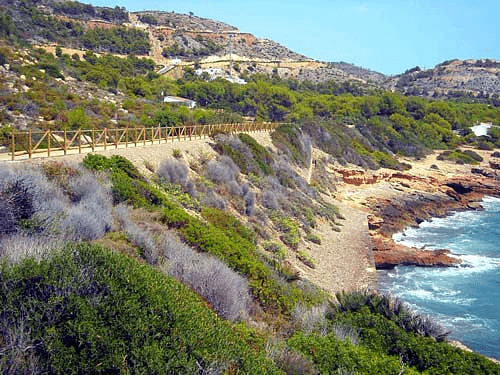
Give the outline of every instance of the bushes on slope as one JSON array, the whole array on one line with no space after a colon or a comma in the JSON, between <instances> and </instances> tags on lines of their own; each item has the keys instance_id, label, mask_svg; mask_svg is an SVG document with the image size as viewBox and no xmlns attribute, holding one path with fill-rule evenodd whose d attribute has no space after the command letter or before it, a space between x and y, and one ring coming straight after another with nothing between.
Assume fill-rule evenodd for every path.
<instances>
[{"instance_id":1,"label":"bushes on slope","mask_svg":"<svg viewBox=\"0 0 500 375\"><path fill-rule=\"evenodd\" d=\"M83 161L84 166L92 170L109 171L112 184L112 191L115 204L125 202L137 207L144 207L159 206L165 198L160 191L149 185L145 179L131 162L123 157L115 155L108 159L104 156L95 154L88 154Z\"/></svg>"},{"instance_id":2,"label":"bushes on slope","mask_svg":"<svg viewBox=\"0 0 500 375\"><path fill-rule=\"evenodd\" d=\"M112 218L111 213L112 205L110 190L102 181L98 181L99 176L64 165L53 164L48 164L43 168L44 174L38 169L26 168L20 169L4 166L0 168L0 253L15 262L29 255L40 257L47 254L40 250L47 249L44 243L90 240L102 237L111 227Z\"/></svg>"},{"instance_id":3,"label":"bushes on slope","mask_svg":"<svg viewBox=\"0 0 500 375\"><path fill-rule=\"evenodd\" d=\"M235 270L247 276L252 293L266 308L275 309L284 313L290 313L297 302L302 302L308 305L320 302L325 298L319 291L307 292L290 283L280 284L273 276L271 272L260 259L253 243L239 233L233 230L235 223L229 224L221 219L216 219L208 210L208 217L216 224L205 223L187 213L179 207L171 203L166 203L161 220L170 227L178 230L188 244L195 246L201 251L208 252L217 256Z\"/></svg>"},{"instance_id":4,"label":"bushes on slope","mask_svg":"<svg viewBox=\"0 0 500 375\"><path fill-rule=\"evenodd\" d=\"M92 245L87 244L68 247L57 257L38 263L28 260L16 266L2 265L0 276L1 297L0 314L0 334L2 345L1 368L11 374L24 373L197 373L230 371L255 374L279 373L272 362L266 358L261 346L250 347L240 336L240 330L217 317L198 296L177 281L122 255L116 254Z\"/></svg>"},{"instance_id":5,"label":"bushes on slope","mask_svg":"<svg viewBox=\"0 0 500 375\"><path fill-rule=\"evenodd\" d=\"M128 209L124 206L119 206L116 211L122 228L133 243L140 248L141 254L150 265L159 265L161 270L189 286L207 301L215 311L225 318L233 321L247 316L249 305L251 300L246 279L230 268L216 257L207 254L199 253L182 243L170 232L163 233L157 240L150 231L135 224L128 217Z\"/></svg>"}]
</instances>

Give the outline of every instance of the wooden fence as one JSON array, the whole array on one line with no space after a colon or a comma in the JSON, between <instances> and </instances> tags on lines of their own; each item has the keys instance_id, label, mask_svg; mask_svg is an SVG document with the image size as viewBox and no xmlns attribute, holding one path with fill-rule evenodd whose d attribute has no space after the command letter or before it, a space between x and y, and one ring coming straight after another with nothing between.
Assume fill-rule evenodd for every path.
<instances>
[{"instance_id":1,"label":"wooden fence","mask_svg":"<svg viewBox=\"0 0 500 375\"><path fill-rule=\"evenodd\" d=\"M87 130L81 129L70 131L57 131L53 130L37 131L12 131L10 148L11 160L15 160L16 156L28 155L29 159L35 154L44 154L48 157L56 151L62 151L65 156L71 150L78 150L78 154L98 150L105 150L109 148L144 146L148 145L165 143L169 141L176 141L199 139L218 133L232 134L259 131L270 131L276 129L281 123L236 123L234 124L190 125L167 127L138 128L94 129Z\"/></svg>"}]
</instances>

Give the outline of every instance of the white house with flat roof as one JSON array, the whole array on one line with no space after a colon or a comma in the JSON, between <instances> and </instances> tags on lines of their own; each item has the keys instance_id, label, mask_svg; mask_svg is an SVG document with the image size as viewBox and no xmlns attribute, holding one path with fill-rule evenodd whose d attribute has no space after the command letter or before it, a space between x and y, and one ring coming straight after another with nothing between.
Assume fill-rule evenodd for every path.
<instances>
[{"instance_id":1,"label":"white house with flat roof","mask_svg":"<svg viewBox=\"0 0 500 375\"><path fill-rule=\"evenodd\" d=\"M163 101L165 103L167 103L179 105L184 105L191 109L194 109L196 105L196 101L189 99L176 96L172 96L166 95L168 96L164 96Z\"/></svg>"}]
</instances>

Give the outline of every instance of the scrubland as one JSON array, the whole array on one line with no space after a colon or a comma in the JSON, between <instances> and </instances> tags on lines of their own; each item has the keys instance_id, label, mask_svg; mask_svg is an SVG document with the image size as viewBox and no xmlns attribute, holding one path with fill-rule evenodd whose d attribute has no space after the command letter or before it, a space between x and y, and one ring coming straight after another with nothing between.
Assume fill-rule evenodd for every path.
<instances>
[{"instance_id":1,"label":"scrubland","mask_svg":"<svg viewBox=\"0 0 500 375\"><path fill-rule=\"evenodd\" d=\"M321 245L321 237L314 233L319 221L328 222L333 231L342 231L343 216L322 197L336 188L333 179L310 184L296 172L310 164L310 142L298 128L284 128L275 135L275 148L261 146L250 135L214 135L213 146L219 157L186 160L177 152L144 175L125 157L88 154L80 165L49 161L38 167L5 164L0 166L0 252L1 256L0 367L5 374L38 373L193 373L205 374L262 373L314 374L343 373L389 374L396 373L500 373L499 366L479 355L451 347L442 328L428 318L415 314L402 301L368 291L338 292L335 296L300 276L289 260L294 257L310 268L315 266L309 255L298 250L298 244L309 241Z\"/></svg>"}]
</instances>

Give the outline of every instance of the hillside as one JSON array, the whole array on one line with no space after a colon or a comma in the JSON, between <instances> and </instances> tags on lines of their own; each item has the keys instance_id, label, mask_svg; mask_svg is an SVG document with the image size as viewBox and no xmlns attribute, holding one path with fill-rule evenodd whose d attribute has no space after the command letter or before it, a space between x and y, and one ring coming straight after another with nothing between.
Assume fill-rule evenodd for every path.
<instances>
[{"instance_id":1,"label":"hillside","mask_svg":"<svg viewBox=\"0 0 500 375\"><path fill-rule=\"evenodd\" d=\"M457 264L446 253L396 247L389 235L428 217L455 209L477 209L482 194L498 195L500 131L492 126L486 135L476 136L470 129L476 122L500 123L500 109L493 106L409 96L382 90L383 75L345 63L322 63L300 56L271 41L261 40L223 23L190 15L160 12L129 13L122 7L106 8L71 2L0 0L0 154L0 216L0 372L7 374L83 373L288 374L358 373L367 374L421 373L498 374L500 366L480 355L454 347L443 328L395 298L374 292L375 268L403 264L431 266ZM33 148L65 147L69 140L90 144L80 131L98 134L108 149L80 155L77 145L64 156L22 158ZM273 131L231 133L225 124L270 124ZM210 66L247 80L241 84L195 72ZM195 108L163 102L165 93L195 100ZM188 131L194 126L205 131L203 140ZM11 163L10 153L24 154ZM171 135L159 140L157 130Z\"/></svg>"},{"instance_id":2,"label":"hillside","mask_svg":"<svg viewBox=\"0 0 500 375\"><path fill-rule=\"evenodd\" d=\"M35 1L1 0L0 5L18 28L6 25L10 38L40 44L58 44L69 48L88 49L98 52L107 52L148 56L173 77L178 78L182 69L187 66L205 69L223 69L222 77L242 77L253 73L275 74L284 79L296 79L301 82L308 81L314 84L332 81L339 83L355 82L366 90L381 89L395 90L410 95L468 100L494 101L493 96L498 95L498 62L491 60L448 60L427 71L416 67L402 74L391 77L344 62L325 63L296 53L274 41L260 38L223 22L203 18L193 14L186 15L174 12L154 11L129 12L123 7L108 8L67 1ZM126 37L126 44L118 42L118 38Z\"/></svg>"},{"instance_id":3,"label":"hillside","mask_svg":"<svg viewBox=\"0 0 500 375\"><path fill-rule=\"evenodd\" d=\"M94 7L81 3L65 1L44 1L22 2L14 0L1 0L0 5L12 21L7 27L10 40L28 41L38 44L58 44L64 47L76 49L88 49L98 52L108 52L124 54L132 53L151 57L156 63L168 68L198 65L203 68L222 67L226 70L228 75L240 76L242 72L270 74L274 72L283 78L294 78L300 81L324 82L330 80L341 82L355 80L362 83L380 80L381 75L345 63L331 64L320 62L296 53L270 39L262 39L221 22L203 18L193 15L186 15L173 12L146 11L129 13L123 8ZM229 59L239 64L242 68L230 70ZM119 34L127 39L126 45L119 42L117 38Z\"/></svg>"},{"instance_id":4,"label":"hillside","mask_svg":"<svg viewBox=\"0 0 500 375\"><path fill-rule=\"evenodd\" d=\"M477 101L493 99L492 103L496 105L500 104L498 97L500 94L500 62L496 60L484 59L482 60L450 60L442 63L431 69L423 70L417 67L390 79L388 87L399 91L407 95L415 95L439 98L446 98L462 100Z\"/></svg>"}]
</instances>

